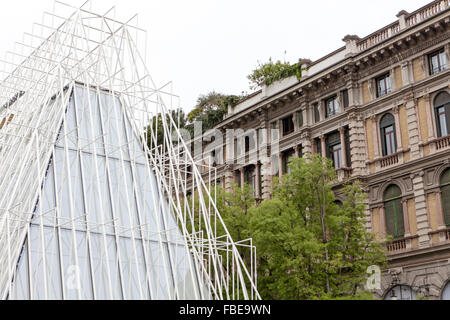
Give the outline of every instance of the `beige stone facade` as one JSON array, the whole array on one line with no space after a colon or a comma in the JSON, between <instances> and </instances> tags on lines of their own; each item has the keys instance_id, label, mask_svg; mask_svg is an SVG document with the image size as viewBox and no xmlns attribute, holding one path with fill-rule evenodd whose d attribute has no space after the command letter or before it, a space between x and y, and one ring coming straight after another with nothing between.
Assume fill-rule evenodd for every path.
<instances>
[{"instance_id":1,"label":"beige stone facade","mask_svg":"<svg viewBox=\"0 0 450 320\"><path fill-rule=\"evenodd\" d=\"M417 294L422 293L432 299L440 299L450 278L450 230L444 220L440 180L442 175L450 166L450 131L443 128L435 105L436 97L443 92L450 95L450 0L432 2L412 13L400 12L396 22L362 39L357 36L344 37L345 46L317 61L301 60L308 68L300 82L294 76L264 88L230 110L226 118L216 127L222 134L231 129L244 129L244 134L238 135L239 147L233 146L231 137L220 147L229 162L216 164L217 180L223 187L230 188L232 182L247 182L253 185L255 194L259 199L270 198L273 176L282 175L289 157L320 152L334 159L340 183L350 179L362 180L369 195L367 206L367 228L383 240L387 233L385 192L392 184L400 189L401 195L397 203L401 204L397 211L402 213L402 235L387 246L389 266L383 273L381 290L376 291L379 298L392 295L391 288L399 284ZM244 138L248 129L258 129L250 138ZM277 140L277 150L273 150L272 140ZM335 194L339 197L339 184Z\"/></svg>"}]
</instances>

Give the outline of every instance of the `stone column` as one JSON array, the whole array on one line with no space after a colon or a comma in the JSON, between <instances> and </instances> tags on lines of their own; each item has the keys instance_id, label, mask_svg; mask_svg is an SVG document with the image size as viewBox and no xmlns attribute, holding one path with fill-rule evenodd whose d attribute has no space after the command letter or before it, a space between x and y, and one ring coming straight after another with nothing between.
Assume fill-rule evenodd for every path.
<instances>
[{"instance_id":1,"label":"stone column","mask_svg":"<svg viewBox=\"0 0 450 320\"><path fill-rule=\"evenodd\" d=\"M400 125L401 127L399 116L399 110L398 106L395 106L392 110L394 115L396 131L396 138L397 148L397 152L399 152L403 151L402 140L401 134L401 130Z\"/></svg>"},{"instance_id":2,"label":"stone column","mask_svg":"<svg viewBox=\"0 0 450 320\"><path fill-rule=\"evenodd\" d=\"M299 146L297 145L293 147L295 154L296 157L299 158L300 158Z\"/></svg>"},{"instance_id":3,"label":"stone column","mask_svg":"<svg viewBox=\"0 0 450 320\"><path fill-rule=\"evenodd\" d=\"M343 128L339 128L341 145L342 166L341 168L347 168L347 156L346 152L345 133L345 129Z\"/></svg>"},{"instance_id":4,"label":"stone column","mask_svg":"<svg viewBox=\"0 0 450 320\"><path fill-rule=\"evenodd\" d=\"M322 157L326 158L325 157L327 156L326 151L326 144L325 137L326 136L322 135L318 138L320 138L321 144L321 151Z\"/></svg>"},{"instance_id":5,"label":"stone column","mask_svg":"<svg viewBox=\"0 0 450 320\"><path fill-rule=\"evenodd\" d=\"M232 184L236 181L234 181L234 177L233 166L231 165L226 165L225 169L224 178L224 187L226 191L227 192L231 192L232 188Z\"/></svg>"},{"instance_id":6,"label":"stone column","mask_svg":"<svg viewBox=\"0 0 450 320\"><path fill-rule=\"evenodd\" d=\"M240 177L241 187L242 191L244 189L245 179L245 168L240 168Z\"/></svg>"},{"instance_id":7,"label":"stone column","mask_svg":"<svg viewBox=\"0 0 450 320\"><path fill-rule=\"evenodd\" d=\"M302 146L303 150L302 150L304 155L309 154L311 155L312 153L312 144L311 139L309 133L305 133L301 136L302 142Z\"/></svg>"},{"instance_id":8,"label":"stone column","mask_svg":"<svg viewBox=\"0 0 450 320\"><path fill-rule=\"evenodd\" d=\"M403 200L402 203L402 207L403 211L404 221L405 237L409 237L411 236L410 229L409 217L408 210L407 200Z\"/></svg>"}]
</instances>

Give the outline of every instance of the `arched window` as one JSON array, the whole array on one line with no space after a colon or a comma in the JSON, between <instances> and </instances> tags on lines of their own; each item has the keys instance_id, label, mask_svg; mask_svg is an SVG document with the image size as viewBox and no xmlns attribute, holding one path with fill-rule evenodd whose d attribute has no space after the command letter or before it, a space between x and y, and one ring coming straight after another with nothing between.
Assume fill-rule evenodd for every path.
<instances>
[{"instance_id":1,"label":"arched window","mask_svg":"<svg viewBox=\"0 0 450 320\"><path fill-rule=\"evenodd\" d=\"M449 135L450 125L450 95L446 92L440 92L435 99L434 104L436 121L437 127L437 131L438 137L443 137Z\"/></svg>"},{"instance_id":2,"label":"arched window","mask_svg":"<svg viewBox=\"0 0 450 320\"><path fill-rule=\"evenodd\" d=\"M442 300L450 300L450 281L449 281L444 288L442 292Z\"/></svg>"},{"instance_id":3,"label":"arched window","mask_svg":"<svg viewBox=\"0 0 450 320\"><path fill-rule=\"evenodd\" d=\"M447 169L442 175L440 179L441 198L442 202L442 210L444 218L444 221L447 227L450 227L450 169Z\"/></svg>"},{"instance_id":4,"label":"arched window","mask_svg":"<svg viewBox=\"0 0 450 320\"><path fill-rule=\"evenodd\" d=\"M399 187L395 185L391 185L385 190L383 199L384 201L385 216L386 226L386 233L392 236L396 239L404 237L405 228L404 227L404 220L402 204L402 195L401 191Z\"/></svg>"},{"instance_id":5,"label":"arched window","mask_svg":"<svg viewBox=\"0 0 450 320\"><path fill-rule=\"evenodd\" d=\"M384 300L415 300L417 295L415 291L409 286L405 285L399 285L394 287L385 295Z\"/></svg>"},{"instance_id":6,"label":"arched window","mask_svg":"<svg viewBox=\"0 0 450 320\"><path fill-rule=\"evenodd\" d=\"M387 156L396 153L397 150L396 139L395 120L392 114L388 113L381 118L380 124L380 128L382 147L383 156Z\"/></svg>"}]
</instances>

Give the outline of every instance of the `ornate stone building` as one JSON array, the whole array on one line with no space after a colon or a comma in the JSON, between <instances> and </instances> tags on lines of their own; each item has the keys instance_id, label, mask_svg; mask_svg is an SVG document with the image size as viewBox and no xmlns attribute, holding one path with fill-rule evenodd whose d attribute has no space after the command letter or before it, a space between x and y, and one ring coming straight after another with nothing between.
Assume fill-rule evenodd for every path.
<instances>
[{"instance_id":1,"label":"ornate stone building","mask_svg":"<svg viewBox=\"0 0 450 320\"><path fill-rule=\"evenodd\" d=\"M264 87L233 108L229 108L227 117L215 128L224 134L231 129L242 129L238 134L228 135L225 141L214 140L206 147L212 159L222 153L227 162L215 164L218 182L228 189L233 182L251 184L258 199L270 198L272 178L286 172L289 157L320 153L333 160L341 183L349 179L358 179L363 182L369 195L367 206L368 228L382 240L388 234L395 238L387 247L389 267L383 273L381 290L376 291L379 298L407 299L422 294L433 299L450 298L450 67L450 0L434 1L412 13L402 11L397 15L398 20L362 39L355 35L349 35L344 38L345 46L314 62L304 59L300 62L308 68L299 82L295 76ZM339 200L339 184L335 192Z\"/></svg>"}]
</instances>

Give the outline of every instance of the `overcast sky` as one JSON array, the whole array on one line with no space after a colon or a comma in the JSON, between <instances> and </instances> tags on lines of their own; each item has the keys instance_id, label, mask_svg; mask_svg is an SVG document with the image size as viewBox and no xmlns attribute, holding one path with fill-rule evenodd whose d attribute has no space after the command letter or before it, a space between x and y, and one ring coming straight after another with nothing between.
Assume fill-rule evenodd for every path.
<instances>
[{"instance_id":1,"label":"overcast sky","mask_svg":"<svg viewBox=\"0 0 450 320\"><path fill-rule=\"evenodd\" d=\"M138 12L140 26L149 31L148 66L156 83L160 85L173 81L173 91L181 97L181 106L190 111L195 105L197 97L213 90L228 94L239 94L244 91L249 91L247 76L259 61L267 61L270 57L295 62L300 58L315 60L343 46L342 38L349 33L363 37L396 20L395 16L401 9L411 12L430 2L426 0L379 0L375 1L359 0L239 0L94 0L94 5L106 9L115 5L118 18L126 19ZM52 11L53 0L14 0L0 2L0 58L4 58L4 53L12 48L14 41L21 40L23 32L31 32L32 23L41 21L43 11ZM79 5L80 0L64 0L69 3Z\"/></svg>"}]
</instances>

